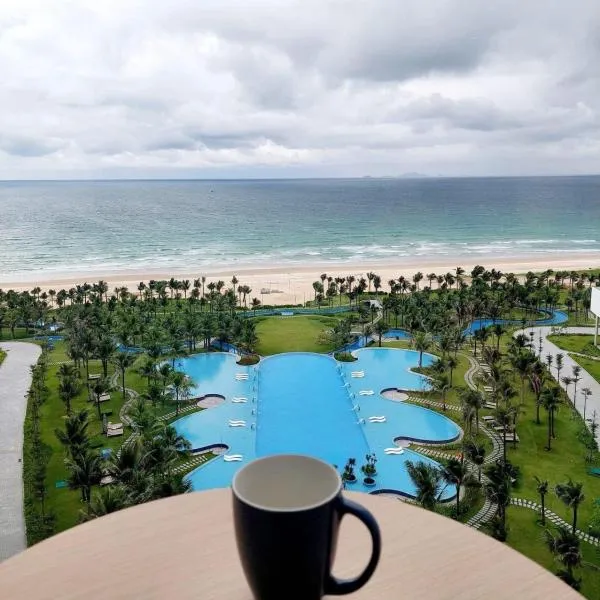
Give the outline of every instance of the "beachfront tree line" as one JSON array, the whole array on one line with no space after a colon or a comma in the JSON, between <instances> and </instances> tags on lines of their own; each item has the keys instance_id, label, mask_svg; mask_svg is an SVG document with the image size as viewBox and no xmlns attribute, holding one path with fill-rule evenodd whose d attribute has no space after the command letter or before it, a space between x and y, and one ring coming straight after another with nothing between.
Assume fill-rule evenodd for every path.
<instances>
[{"instance_id":1,"label":"beachfront tree line","mask_svg":"<svg viewBox=\"0 0 600 600\"><path fill-rule=\"evenodd\" d=\"M573 310L577 314L589 311L589 288L600 280L600 276L592 272L556 271L548 270L538 274L531 272L522 277L509 273L505 274L495 269L488 270L481 266L476 266L468 276L462 267L457 267L454 271L443 274L417 272L413 277L400 276L383 283L382 278L374 272L368 272L364 278L352 275L342 276L333 276L323 273L312 284L314 294L313 301L318 306L325 304L332 305L337 296L339 305L346 300L350 304L359 304L364 297L373 294L401 298L420 291L464 289L471 282L476 281L484 284L494 291L502 290L503 300L514 305L518 304L528 310L533 311L542 308L551 309L556 306L560 298L560 292L568 291L564 303L569 311Z\"/></svg>"}]
</instances>

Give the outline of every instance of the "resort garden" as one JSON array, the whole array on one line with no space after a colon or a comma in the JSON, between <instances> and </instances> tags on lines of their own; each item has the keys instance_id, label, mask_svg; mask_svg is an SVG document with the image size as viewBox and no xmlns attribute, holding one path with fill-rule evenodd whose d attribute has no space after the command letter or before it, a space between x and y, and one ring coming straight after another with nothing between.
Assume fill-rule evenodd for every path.
<instances>
[{"instance_id":1,"label":"resort garden","mask_svg":"<svg viewBox=\"0 0 600 600\"><path fill-rule=\"evenodd\" d=\"M508 544L553 571L589 598L600 595L600 482L595 435L600 415L591 414L585 423L564 391L577 384L578 373L561 373L555 382L557 357L540 356L534 326L558 309L565 310L568 324L588 324L590 288L597 280L597 273L529 273L522 277L476 266L468 275L460 268L444 275L424 274L384 282L373 272L365 278L320 276L313 285L314 297L307 307L263 307L235 277L230 281L150 281L133 290L118 288L111 291L103 281L58 291L0 292L0 337L32 339L43 346L28 398L24 452L24 488L28 540L30 544L79 523L132 505L190 490L186 474L214 457L210 452L192 455L189 444L170 424L181 415L204 409L190 393L194 383L176 368L179 357L235 347L247 365L264 356L288 351L339 352L338 359L354 360L349 351L361 345L407 348L436 355L435 363L417 369L430 377L431 391L409 394L406 400L439 411L460 425L464 435L453 444L410 448L439 462L439 467L413 460L408 468L420 505L472 525ZM582 368L596 375L598 352L588 339L561 335L554 343L573 355ZM377 457L348 457L342 476L374 478ZM442 493L450 487L456 493L450 502L442 502ZM407 335L389 336L389 331L403 330Z\"/></svg>"}]
</instances>

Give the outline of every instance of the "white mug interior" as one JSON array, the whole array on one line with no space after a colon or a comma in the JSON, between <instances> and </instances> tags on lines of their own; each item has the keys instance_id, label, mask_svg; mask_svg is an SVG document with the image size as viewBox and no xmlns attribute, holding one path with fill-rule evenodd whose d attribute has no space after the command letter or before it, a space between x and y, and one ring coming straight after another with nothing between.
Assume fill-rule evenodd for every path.
<instances>
[{"instance_id":1,"label":"white mug interior","mask_svg":"<svg viewBox=\"0 0 600 600\"><path fill-rule=\"evenodd\" d=\"M309 510L330 502L341 490L341 479L336 470L328 464L316 458L300 455L274 455L255 460L238 471L233 479L232 488L235 495L246 504L263 510L288 512Z\"/></svg>"}]
</instances>

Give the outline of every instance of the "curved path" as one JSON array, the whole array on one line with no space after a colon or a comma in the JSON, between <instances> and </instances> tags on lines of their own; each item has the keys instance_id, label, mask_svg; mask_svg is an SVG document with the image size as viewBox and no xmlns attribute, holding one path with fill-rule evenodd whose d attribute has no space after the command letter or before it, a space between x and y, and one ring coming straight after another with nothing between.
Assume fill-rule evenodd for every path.
<instances>
[{"instance_id":1,"label":"curved path","mask_svg":"<svg viewBox=\"0 0 600 600\"><path fill-rule=\"evenodd\" d=\"M537 334L534 339L534 347L533 351L537 356L539 351L538 340L538 334L542 335L542 347L541 358L543 362L547 354L555 355L561 352L564 356L561 377L572 375L572 368L578 364L569 354L568 351L563 350L547 339L551 335L559 331L566 334L594 334L594 327L551 327L546 326L534 328ZM581 366L580 380L577 387L577 398L574 397L574 386L570 385L567 394L577 410L583 417L584 400L581 390L588 387L592 394L587 398L586 418L590 418L595 410L600 423L600 384ZM553 362L550 372L561 388L565 389L564 384L558 380L558 373ZM514 334L524 333L527 335L531 328L520 330ZM600 444L600 427L595 437Z\"/></svg>"},{"instance_id":2,"label":"curved path","mask_svg":"<svg viewBox=\"0 0 600 600\"><path fill-rule=\"evenodd\" d=\"M31 384L30 367L36 363L41 351L38 345L20 342L2 342L0 346L8 355L0 367L0 561L26 549L25 526L23 508L22 457L23 443L23 427L27 403L26 396Z\"/></svg>"},{"instance_id":3,"label":"curved path","mask_svg":"<svg viewBox=\"0 0 600 600\"><path fill-rule=\"evenodd\" d=\"M545 517L549 522L558 527L571 531L572 526L561 517L546 507L544 509ZM512 497L510 502L512 506L530 509L535 511L541 515L541 505L536 502L527 499ZM577 529L576 534L579 539L597 547L600 546L600 539L582 530Z\"/></svg>"}]
</instances>

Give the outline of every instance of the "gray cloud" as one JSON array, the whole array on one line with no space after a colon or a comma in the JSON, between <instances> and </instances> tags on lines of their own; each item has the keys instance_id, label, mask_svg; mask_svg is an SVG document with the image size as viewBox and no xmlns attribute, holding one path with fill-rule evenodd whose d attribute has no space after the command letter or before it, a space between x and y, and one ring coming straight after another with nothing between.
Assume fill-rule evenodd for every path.
<instances>
[{"instance_id":1,"label":"gray cloud","mask_svg":"<svg viewBox=\"0 0 600 600\"><path fill-rule=\"evenodd\" d=\"M600 7L596 0L575 0L568 4L544 0L481 2L469 0L253 0L241 3L228 0L175 0L157 5L139 0L72 1L4 0L0 18L0 69L4 76L0 94L0 177L131 176L223 175L354 175L422 171L443 174L507 174L599 171L600 159Z\"/></svg>"}]
</instances>

